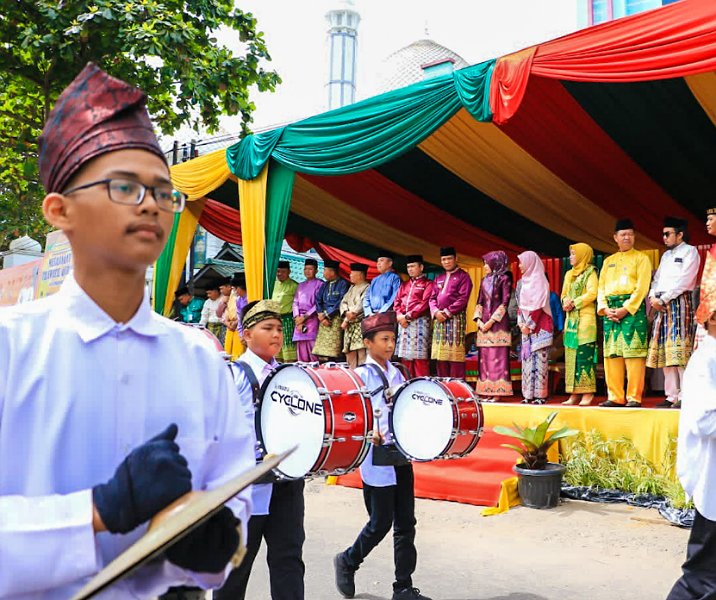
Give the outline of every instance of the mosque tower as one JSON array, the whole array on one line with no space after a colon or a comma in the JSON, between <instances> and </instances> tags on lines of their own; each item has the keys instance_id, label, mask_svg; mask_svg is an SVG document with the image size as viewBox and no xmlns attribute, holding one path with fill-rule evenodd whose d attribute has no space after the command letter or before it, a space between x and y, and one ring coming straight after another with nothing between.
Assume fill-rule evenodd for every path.
<instances>
[{"instance_id":1,"label":"mosque tower","mask_svg":"<svg viewBox=\"0 0 716 600\"><path fill-rule=\"evenodd\" d=\"M329 25L328 34L329 63L328 68L328 81L326 86L328 94L328 109L334 109L355 102L356 85L357 30L360 22L360 15L355 9L355 0L340 0L336 8L330 10L325 14Z\"/></svg>"}]
</instances>

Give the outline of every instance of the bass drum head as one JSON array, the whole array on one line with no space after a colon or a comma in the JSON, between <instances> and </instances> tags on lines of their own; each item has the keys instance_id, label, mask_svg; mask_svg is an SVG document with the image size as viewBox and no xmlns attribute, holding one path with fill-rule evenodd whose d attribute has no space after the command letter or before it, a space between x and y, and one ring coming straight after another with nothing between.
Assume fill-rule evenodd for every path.
<instances>
[{"instance_id":1,"label":"bass drum head","mask_svg":"<svg viewBox=\"0 0 716 600\"><path fill-rule=\"evenodd\" d=\"M281 463L277 470L289 478L303 478L311 469L320 455L325 429L325 420L323 412L323 402L313 381L306 371L299 367L291 365L279 368L267 381L263 391L260 409L260 433L264 451L268 454L278 454L296 445L298 446L295 452Z\"/></svg>"},{"instance_id":2,"label":"bass drum head","mask_svg":"<svg viewBox=\"0 0 716 600\"><path fill-rule=\"evenodd\" d=\"M414 379L406 384L394 398L391 415L392 431L399 448L411 458L425 461L432 460L439 456L449 444L454 426L453 407L447 391L438 383L429 379Z\"/></svg>"}]
</instances>

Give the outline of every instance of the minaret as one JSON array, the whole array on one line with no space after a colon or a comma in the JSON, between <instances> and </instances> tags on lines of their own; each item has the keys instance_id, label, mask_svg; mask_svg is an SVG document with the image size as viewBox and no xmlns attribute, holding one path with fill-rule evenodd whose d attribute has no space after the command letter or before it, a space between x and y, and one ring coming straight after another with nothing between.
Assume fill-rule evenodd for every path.
<instances>
[{"instance_id":1,"label":"minaret","mask_svg":"<svg viewBox=\"0 0 716 600\"><path fill-rule=\"evenodd\" d=\"M328 34L329 64L327 90L328 94L328 106L329 110L355 102L356 79L357 28L360 22L360 15L355 9L354 0L339 0L337 8L331 10L325 15L329 25Z\"/></svg>"}]
</instances>

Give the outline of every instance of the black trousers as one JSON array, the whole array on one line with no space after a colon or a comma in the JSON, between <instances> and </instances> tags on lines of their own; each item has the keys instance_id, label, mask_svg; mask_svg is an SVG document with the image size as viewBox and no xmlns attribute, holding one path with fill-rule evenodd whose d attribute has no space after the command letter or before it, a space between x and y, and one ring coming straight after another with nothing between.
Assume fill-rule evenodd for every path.
<instances>
[{"instance_id":1,"label":"black trousers","mask_svg":"<svg viewBox=\"0 0 716 600\"><path fill-rule=\"evenodd\" d=\"M412 575L416 568L417 556L415 545L416 521L415 517L414 482L412 465L396 466L396 486L374 487L363 483L364 502L369 516L369 520L354 543L344 554L347 565L356 571L367 556L383 539L392 527L393 534L395 574L394 590L401 590L412 586Z\"/></svg>"},{"instance_id":2,"label":"black trousers","mask_svg":"<svg viewBox=\"0 0 716 600\"><path fill-rule=\"evenodd\" d=\"M706 519L697 510L687 547L687 558L682 567L682 576L674 585L666 600L716 600L716 522Z\"/></svg>"},{"instance_id":3,"label":"black trousers","mask_svg":"<svg viewBox=\"0 0 716 600\"><path fill-rule=\"evenodd\" d=\"M268 515L257 515L250 518L248 525L247 553L239 567L232 571L223 587L213 595L216 600L244 600L252 566L258 552L262 538L266 540L271 594L272 600L304 600L304 576L305 568L302 558L302 547L305 539L304 526L304 480L274 483Z\"/></svg>"}]
</instances>

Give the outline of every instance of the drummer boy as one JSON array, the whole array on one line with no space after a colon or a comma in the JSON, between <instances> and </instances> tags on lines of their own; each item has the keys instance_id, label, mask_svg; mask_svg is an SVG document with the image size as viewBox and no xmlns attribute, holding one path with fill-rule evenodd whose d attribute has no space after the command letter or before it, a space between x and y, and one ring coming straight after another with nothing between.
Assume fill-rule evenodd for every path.
<instances>
[{"instance_id":1,"label":"drummer boy","mask_svg":"<svg viewBox=\"0 0 716 600\"><path fill-rule=\"evenodd\" d=\"M369 520L351 547L335 556L334 563L337 589L345 598L352 598L355 594L355 573L368 555L393 528L394 541L395 581L393 585L393 600L431 600L412 585L412 575L416 568L417 554L414 542L416 530L413 469L411 464L404 460L390 460L398 452L391 443L388 425L387 408L383 393L386 388L402 383L405 379L401 373L390 361L395 349L396 339L396 317L394 311L371 315L363 320L361 328L367 352L366 363L356 370L372 394L373 409L381 416L377 419L373 441L374 447L382 446L381 452L372 446L360 468L363 485L364 500L369 516ZM386 448L393 451L386 454Z\"/></svg>"},{"instance_id":2,"label":"drummer boy","mask_svg":"<svg viewBox=\"0 0 716 600\"><path fill-rule=\"evenodd\" d=\"M266 542L271 594L272 600L304 600L304 564L302 558L302 548L305 540L304 525L304 479L256 484L252 488L253 511L249 523L245 558L239 567L232 572L223 588L214 594L215 600L244 600L246 593L251 569L263 538ZM258 390L272 370L280 364L274 359L281 350L283 342L283 330L279 303L271 300L262 300L249 303L242 311L241 320L247 350L232 366L235 382L244 407L250 406L248 417L254 421L254 403L257 398Z\"/></svg>"},{"instance_id":3,"label":"drummer boy","mask_svg":"<svg viewBox=\"0 0 716 600\"><path fill-rule=\"evenodd\" d=\"M43 202L44 217L53 227L63 230L71 245L74 269L54 296L0 310L0 598L69 599L92 577L145 534L149 520L169 504L191 490L212 489L254 466L254 433L250 422L235 407L239 400L224 362L201 333L153 313L145 289L145 270L158 259L186 198L172 187L169 170L145 108L146 95L89 63L58 99L44 127L39 146L39 173L47 195ZM108 588L102 598L153 598L172 585L219 587L239 541L237 517L246 524L250 507L248 492L242 494L160 557Z\"/></svg>"}]
</instances>

